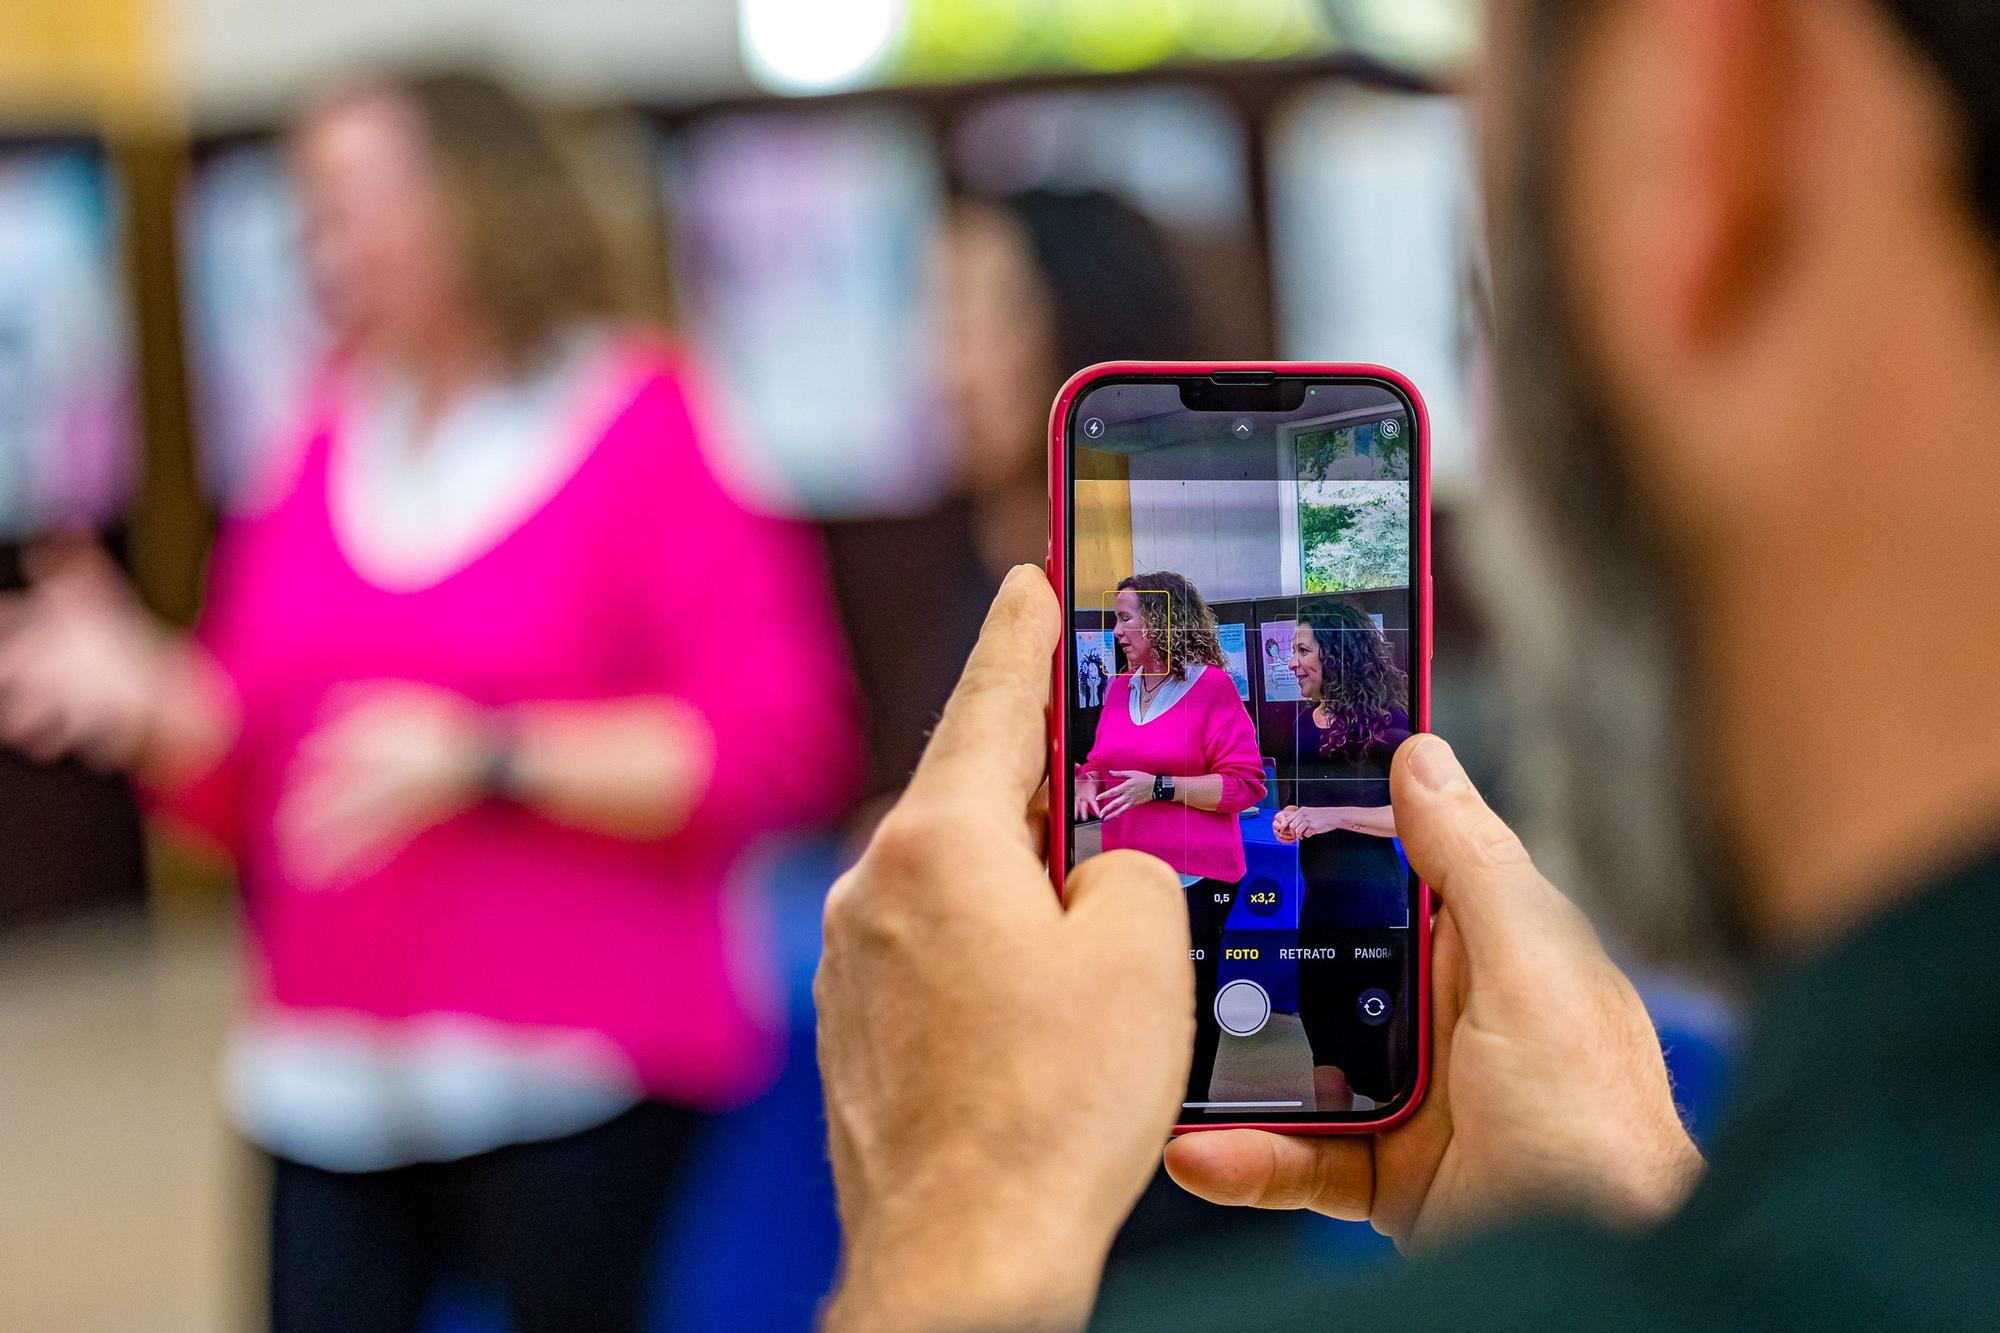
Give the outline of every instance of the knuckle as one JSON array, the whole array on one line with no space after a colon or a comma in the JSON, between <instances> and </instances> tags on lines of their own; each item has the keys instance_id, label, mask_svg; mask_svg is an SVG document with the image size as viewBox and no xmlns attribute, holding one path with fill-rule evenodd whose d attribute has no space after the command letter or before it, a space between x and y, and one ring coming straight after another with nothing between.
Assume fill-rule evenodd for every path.
<instances>
[{"instance_id":1,"label":"knuckle","mask_svg":"<svg viewBox=\"0 0 2000 1333\"><path fill-rule=\"evenodd\" d=\"M1131 848L1118 848L1105 851L1085 862L1078 868L1097 874L1120 872L1129 873L1142 867L1165 864L1155 857Z\"/></svg>"},{"instance_id":2,"label":"knuckle","mask_svg":"<svg viewBox=\"0 0 2000 1333\"><path fill-rule=\"evenodd\" d=\"M972 701L991 704L1001 711L1010 714L1021 711L1039 711L1046 703L1046 682L1038 678L1033 680L1010 664L974 661L962 674L958 689L961 696Z\"/></svg>"},{"instance_id":3,"label":"knuckle","mask_svg":"<svg viewBox=\"0 0 2000 1333\"><path fill-rule=\"evenodd\" d=\"M949 821L936 813L905 801L900 803L885 816L871 840L863 861L872 882L925 877L937 868L948 840Z\"/></svg>"},{"instance_id":4,"label":"knuckle","mask_svg":"<svg viewBox=\"0 0 2000 1333\"><path fill-rule=\"evenodd\" d=\"M845 955L860 958L899 948L925 929L934 914L926 888L936 883L935 873L944 865L938 854L925 848L937 844L932 825L918 821L903 822L893 815L886 819L860 862L836 880L826 897L822 913L824 959L833 961Z\"/></svg>"},{"instance_id":5,"label":"knuckle","mask_svg":"<svg viewBox=\"0 0 2000 1333\"><path fill-rule=\"evenodd\" d=\"M1099 854L1080 865L1070 876L1070 895L1074 898L1102 898L1118 900L1116 910L1129 925L1140 929L1150 922L1169 922L1186 929L1186 914L1177 876L1156 856L1129 849L1120 849Z\"/></svg>"},{"instance_id":6,"label":"knuckle","mask_svg":"<svg viewBox=\"0 0 2000 1333\"><path fill-rule=\"evenodd\" d=\"M1310 1189L1303 1183L1290 1177L1272 1176L1263 1182L1252 1201L1252 1207L1275 1211L1295 1211L1306 1207L1311 1201Z\"/></svg>"},{"instance_id":7,"label":"knuckle","mask_svg":"<svg viewBox=\"0 0 2000 1333\"><path fill-rule=\"evenodd\" d=\"M838 877L829 890L823 903L822 918L823 933L829 939L837 938L849 929L855 912L856 872L851 870Z\"/></svg>"},{"instance_id":8,"label":"knuckle","mask_svg":"<svg viewBox=\"0 0 2000 1333\"><path fill-rule=\"evenodd\" d=\"M1482 865L1499 870L1532 868L1532 860L1522 841L1510 826L1496 815L1486 812L1467 832L1466 843L1471 856Z\"/></svg>"},{"instance_id":9,"label":"knuckle","mask_svg":"<svg viewBox=\"0 0 2000 1333\"><path fill-rule=\"evenodd\" d=\"M1372 1173L1357 1172L1350 1161L1335 1149L1327 1148L1315 1153L1305 1204L1329 1216L1350 1221L1364 1220L1369 1216L1373 1196Z\"/></svg>"},{"instance_id":10,"label":"knuckle","mask_svg":"<svg viewBox=\"0 0 2000 1333\"><path fill-rule=\"evenodd\" d=\"M1605 953L1595 925L1585 911L1573 900L1550 884L1547 891L1554 904L1552 911L1573 940L1577 950L1602 959L1606 966L1616 970Z\"/></svg>"}]
</instances>

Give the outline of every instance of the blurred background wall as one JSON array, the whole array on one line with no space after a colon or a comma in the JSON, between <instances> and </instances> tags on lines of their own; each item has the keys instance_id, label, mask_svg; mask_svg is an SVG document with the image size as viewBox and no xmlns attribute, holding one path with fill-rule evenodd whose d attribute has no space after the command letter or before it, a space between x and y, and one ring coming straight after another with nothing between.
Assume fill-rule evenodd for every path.
<instances>
[{"instance_id":1,"label":"blurred background wall","mask_svg":"<svg viewBox=\"0 0 2000 1333\"><path fill-rule=\"evenodd\" d=\"M1094 189L1112 192L1164 228L1199 308L1208 356L1387 361L1422 385L1434 413L1438 570L1437 720L1504 803L1482 636L1453 562L1464 511L1479 495L1477 235L1460 80L1475 38L1468 0L444 0L0 0L0 587L17 585L22 544L59 532L91 531L109 543L154 611L190 620L215 519L241 499L317 351L277 131L317 87L369 68L477 63L513 77L561 109L623 252L635 305L672 318L712 372L731 426L724 470L757 501L825 524L870 704L891 711L912 629L866 604L884 562L913 554L867 536L948 499L968 428L940 365L938 234L958 195ZM147 833L119 781L0 757L0 1327L217 1329L255 1319L255 1238L232 1144L211 1109L212 1068L233 981L228 874ZM789 1227L784 1258L709 1248L709 1297L740 1326L797 1327L832 1262L825 1196L795 1186L821 1173L805 991L816 940L817 900L842 846L837 833L768 858L776 942L807 1037L773 1099L742 1114L734 1150L806 1200L776 1223L735 1202L747 1235ZM1366 1243L1309 1218L1284 1243L1373 1254Z\"/></svg>"}]
</instances>

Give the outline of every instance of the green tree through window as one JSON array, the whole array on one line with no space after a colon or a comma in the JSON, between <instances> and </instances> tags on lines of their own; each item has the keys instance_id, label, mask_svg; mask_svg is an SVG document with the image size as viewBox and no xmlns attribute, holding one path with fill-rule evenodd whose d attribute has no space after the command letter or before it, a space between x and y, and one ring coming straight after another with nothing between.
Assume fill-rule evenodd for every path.
<instances>
[{"instance_id":1,"label":"green tree through window","mask_svg":"<svg viewBox=\"0 0 2000 1333\"><path fill-rule=\"evenodd\" d=\"M1410 578L1408 432L1399 417L1303 430L1293 437L1298 479L1298 510L1304 592L1333 593L1405 586Z\"/></svg>"}]
</instances>

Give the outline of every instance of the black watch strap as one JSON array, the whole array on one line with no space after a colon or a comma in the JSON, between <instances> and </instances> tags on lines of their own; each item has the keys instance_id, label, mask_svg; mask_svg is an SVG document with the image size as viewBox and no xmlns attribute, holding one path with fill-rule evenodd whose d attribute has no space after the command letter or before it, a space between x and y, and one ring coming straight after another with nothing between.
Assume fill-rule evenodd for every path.
<instances>
[{"instance_id":1,"label":"black watch strap","mask_svg":"<svg viewBox=\"0 0 2000 1333\"><path fill-rule=\"evenodd\" d=\"M504 801L517 801L523 796L523 787L517 761L517 743L514 728L504 714L496 711L488 716L482 728L481 743L477 764L477 784L480 794L489 799Z\"/></svg>"},{"instance_id":2,"label":"black watch strap","mask_svg":"<svg viewBox=\"0 0 2000 1333\"><path fill-rule=\"evenodd\" d=\"M1153 796L1156 801L1165 801L1170 802L1174 799L1175 791L1174 778L1167 776L1162 775L1154 777L1153 790Z\"/></svg>"}]
</instances>

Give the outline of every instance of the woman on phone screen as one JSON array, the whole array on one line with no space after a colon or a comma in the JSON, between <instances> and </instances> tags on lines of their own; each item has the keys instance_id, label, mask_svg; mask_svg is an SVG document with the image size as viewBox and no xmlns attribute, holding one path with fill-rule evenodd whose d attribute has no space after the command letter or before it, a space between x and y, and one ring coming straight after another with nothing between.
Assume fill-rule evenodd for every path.
<instances>
[{"instance_id":1,"label":"woman on phone screen","mask_svg":"<svg viewBox=\"0 0 2000 1333\"><path fill-rule=\"evenodd\" d=\"M1221 1032L1212 1011L1223 928L1246 868L1238 815L1262 799L1265 785L1253 724L1227 672L1213 614L1194 585L1177 573L1163 571L1124 579L1115 594L1113 635L1129 670L1109 683L1093 747L1077 775L1075 816L1101 819L1103 849L1134 848L1160 857L1182 876L1196 968L1196 1044L1187 1100L1205 1101Z\"/></svg>"},{"instance_id":2,"label":"woman on phone screen","mask_svg":"<svg viewBox=\"0 0 2000 1333\"><path fill-rule=\"evenodd\" d=\"M1297 619L1288 665L1310 707L1300 710L1295 725L1295 775L1292 801L1273 818L1273 831L1280 840L1299 843L1303 894L1301 930L1397 928L1408 924L1407 872L1394 844L1396 829L1389 793L1389 770L1395 750L1410 733L1407 678L1396 665L1387 639L1369 616L1346 602L1327 602ZM1356 1090L1381 1102L1391 1096L1397 1081L1386 1063L1395 1044L1353 1016L1352 975L1340 982L1328 968L1301 969L1300 1016L1313 1052L1315 1092L1320 1111L1350 1109ZM1338 982L1347 989L1341 994L1321 994L1325 983Z\"/></svg>"}]
</instances>

